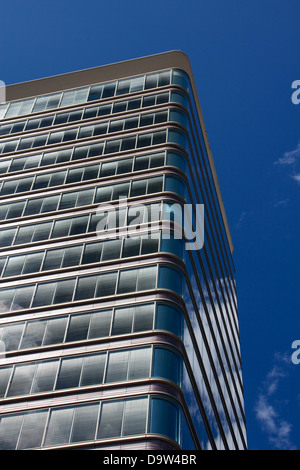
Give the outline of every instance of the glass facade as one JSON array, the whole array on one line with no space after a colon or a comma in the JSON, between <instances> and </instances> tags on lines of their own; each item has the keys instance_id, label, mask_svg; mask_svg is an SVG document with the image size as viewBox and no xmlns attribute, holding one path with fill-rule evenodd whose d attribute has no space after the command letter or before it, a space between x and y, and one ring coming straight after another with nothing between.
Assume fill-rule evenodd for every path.
<instances>
[{"instance_id":1,"label":"glass facade","mask_svg":"<svg viewBox=\"0 0 300 470\"><path fill-rule=\"evenodd\" d=\"M234 265L228 231L206 142L205 131L190 75L176 66L145 73L124 73L124 77L91 84L12 101L0 105L0 214L2 222L0 239L0 448L9 450L50 448L101 449L116 445L120 448L138 440L165 449L201 450L247 449ZM203 203L205 210L204 244L197 250L188 250L181 231L185 204L194 208Z\"/></svg>"}]
</instances>

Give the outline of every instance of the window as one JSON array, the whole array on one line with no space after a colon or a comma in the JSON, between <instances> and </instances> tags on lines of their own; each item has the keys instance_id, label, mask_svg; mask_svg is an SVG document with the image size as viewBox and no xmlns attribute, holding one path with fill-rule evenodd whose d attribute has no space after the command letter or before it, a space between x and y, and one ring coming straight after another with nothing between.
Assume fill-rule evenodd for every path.
<instances>
[{"instance_id":1,"label":"window","mask_svg":"<svg viewBox=\"0 0 300 470\"><path fill-rule=\"evenodd\" d=\"M178 410L177 406L170 401L159 398L152 398L151 403L151 417L150 432L156 434L162 434L176 441L178 438Z\"/></svg>"},{"instance_id":2,"label":"window","mask_svg":"<svg viewBox=\"0 0 300 470\"><path fill-rule=\"evenodd\" d=\"M31 391L31 393L36 393L45 392L53 390L56 377L57 371L58 360L50 360L42 362L37 365L34 380Z\"/></svg>"},{"instance_id":3,"label":"window","mask_svg":"<svg viewBox=\"0 0 300 470\"><path fill-rule=\"evenodd\" d=\"M121 436L122 422L124 406L124 401L113 401L111 402L104 402L102 406L100 421L97 438L99 439L113 437Z\"/></svg>"},{"instance_id":4,"label":"window","mask_svg":"<svg viewBox=\"0 0 300 470\"><path fill-rule=\"evenodd\" d=\"M115 382L119 382L123 381L127 379L127 372L129 357L129 351L120 351L118 352L110 353L109 355L107 368L105 382L108 383Z\"/></svg>"},{"instance_id":5,"label":"window","mask_svg":"<svg viewBox=\"0 0 300 470\"><path fill-rule=\"evenodd\" d=\"M98 417L99 404L90 404L76 407L75 412L72 429L72 432L70 438L70 442L78 442L92 440L94 439Z\"/></svg>"},{"instance_id":6,"label":"window","mask_svg":"<svg viewBox=\"0 0 300 470\"><path fill-rule=\"evenodd\" d=\"M35 370L35 364L24 364L15 366L13 375L7 394L8 397L22 395L30 393L30 390Z\"/></svg>"},{"instance_id":7,"label":"window","mask_svg":"<svg viewBox=\"0 0 300 470\"><path fill-rule=\"evenodd\" d=\"M53 296L55 289L56 285L55 281L51 283L43 283L38 285L32 306L35 307L46 305L50 305L52 302Z\"/></svg>"},{"instance_id":8,"label":"window","mask_svg":"<svg viewBox=\"0 0 300 470\"><path fill-rule=\"evenodd\" d=\"M66 340L67 342L83 340L87 338L88 328L89 328L90 316L89 314L84 314L82 315L75 315L71 317L70 323L68 329Z\"/></svg>"},{"instance_id":9,"label":"window","mask_svg":"<svg viewBox=\"0 0 300 470\"><path fill-rule=\"evenodd\" d=\"M83 357L74 357L72 358L62 359L60 368L56 385L56 390L63 389L77 387L78 385L81 372Z\"/></svg>"},{"instance_id":10,"label":"window","mask_svg":"<svg viewBox=\"0 0 300 470\"><path fill-rule=\"evenodd\" d=\"M120 308L115 310L114 318L112 328L112 335L125 334L130 333L132 330L132 326L134 311L134 307L130 308L125 307L127 308Z\"/></svg>"},{"instance_id":11,"label":"window","mask_svg":"<svg viewBox=\"0 0 300 470\"><path fill-rule=\"evenodd\" d=\"M29 412L25 414L17 446L17 449L30 448L37 448L41 446L42 438L45 425L47 417L47 411L37 411L33 412Z\"/></svg>"}]
</instances>

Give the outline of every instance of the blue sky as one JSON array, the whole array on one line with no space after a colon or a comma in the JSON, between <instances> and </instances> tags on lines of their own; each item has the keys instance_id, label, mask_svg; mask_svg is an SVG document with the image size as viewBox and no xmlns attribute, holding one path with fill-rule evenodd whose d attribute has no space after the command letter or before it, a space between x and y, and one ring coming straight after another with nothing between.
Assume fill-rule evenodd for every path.
<instances>
[{"instance_id":1,"label":"blue sky","mask_svg":"<svg viewBox=\"0 0 300 470\"><path fill-rule=\"evenodd\" d=\"M193 70L235 249L234 257L236 268L249 449L300 449L300 366L291 361L293 341L300 340L299 248L300 142L300 106L292 103L292 82L300 79L299 44L300 0L209 0L157 0L97 1L15 0L1 5L0 53L0 79L9 84L106 64L170 50L180 49L189 55Z\"/></svg>"}]
</instances>

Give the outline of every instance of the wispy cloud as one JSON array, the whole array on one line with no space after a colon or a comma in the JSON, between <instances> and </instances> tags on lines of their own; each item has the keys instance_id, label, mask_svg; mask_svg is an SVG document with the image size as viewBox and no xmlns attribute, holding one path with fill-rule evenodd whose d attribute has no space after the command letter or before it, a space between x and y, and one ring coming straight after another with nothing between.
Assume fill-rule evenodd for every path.
<instances>
[{"instance_id":1,"label":"wispy cloud","mask_svg":"<svg viewBox=\"0 0 300 470\"><path fill-rule=\"evenodd\" d=\"M241 228L243 221L245 218L247 214L246 212L242 212L237 223L235 224L234 228L238 230Z\"/></svg>"},{"instance_id":2,"label":"wispy cloud","mask_svg":"<svg viewBox=\"0 0 300 470\"><path fill-rule=\"evenodd\" d=\"M292 425L288 422L280 417L280 414L276 411L273 398L279 386L281 380L288 376L288 372L276 363L268 373L265 380L262 385L262 389L258 396L255 406L255 414L263 432L267 434L269 441L276 449L285 450L295 450L296 448L291 439ZM282 363L286 363L290 362L290 359L284 355L276 354L274 358Z\"/></svg>"},{"instance_id":3,"label":"wispy cloud","mask_svg":"<svg viewBox=\"0 0 300 470\"><path fill-rule=\"evenodd\" d=\"M273 205L274 208L280 206L286 206L289 201L288 197L287 199L282 200L278 201L275 203Z\"/></svg>"},{"instance_id":4,"label":"wispy cloud","mask_svg":"<svg viewBox=\"0 0 300 470\"><path fill-rule=\"evenodd\" d=\"M299 185L300 183L300 173L298 174L296 174L291 176L293 180L294 179Z\"/></svg>"},{"instance_id":5,"label":"wispy cloud","mask_svg":"<svg viewBox=\"0 0 300 470\"><path fill-rule=\"evenodd\" d=\"M275 160L275 164L286 165L290 165L296 162L300 157L300 142L299 142L295 150L294 150L287 152L284 153L283 157L279 158L276 162Z\"/></svg>"},{"instance_id":6,"label":"wispy cloud","mask_svg":"<svg viewBox=\"0 0 300 470\"><path fill-rule=\"evenodd\" d=\"M284 153L283 157L280 158L275 161L274 164L291 168L292 174L290 174L290 177L300 185L300 171L299 167L300 157L300 141L297 146L294 150L290 151Z\"/></svg>"}]
</instances>

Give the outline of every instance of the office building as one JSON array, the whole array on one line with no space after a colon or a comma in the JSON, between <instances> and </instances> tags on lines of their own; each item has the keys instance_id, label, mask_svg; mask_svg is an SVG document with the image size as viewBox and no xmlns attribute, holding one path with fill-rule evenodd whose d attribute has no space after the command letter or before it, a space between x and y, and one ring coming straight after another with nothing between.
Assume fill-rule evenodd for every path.
<instances>
[{"instance_id":1,"label":"office building","mask_svg":"<svg viewBox=\"0 0 300 470\"><path fill-rule=\"evenodd\" d=\"M190 64L186 55L180 52L170 52L133 60L8 86L6 92L7 102L0 105L0 214L1 218L0 249L1 288L0 293L0 449L188 449L247 449L238 319L232 243ZM186 206L192 208L188 220L190 232L197 222L196 209L203 206L204 240L195 248L181 225Z\"/></svg>"}]
</instances>

